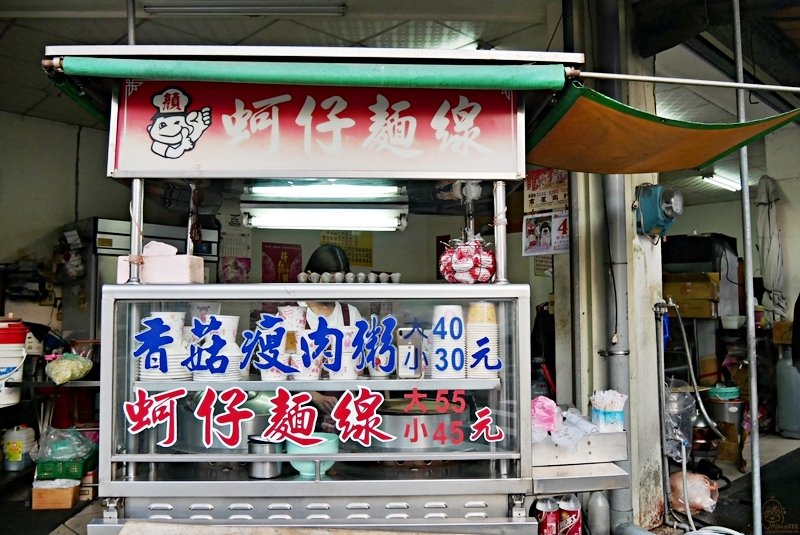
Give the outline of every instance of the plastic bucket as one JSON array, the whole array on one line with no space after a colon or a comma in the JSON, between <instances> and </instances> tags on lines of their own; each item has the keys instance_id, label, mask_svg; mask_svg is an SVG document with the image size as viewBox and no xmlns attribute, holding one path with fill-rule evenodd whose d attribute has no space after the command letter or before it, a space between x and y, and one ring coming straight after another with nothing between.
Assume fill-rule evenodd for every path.
<instances>
[{"instance_id":1,"label":"plastic bucket","mask_svg":"<svg viewBox=\"0 0 800 535\"><path fill-rule=\"evenodd\" d=\"M22 380L23 376L23 366L26 355L24 348L17 350L0 350L0 408L18 404L21 398L21 390L19 387L11 388L6 387L6 382L11 381L17 382Z\"/></svg>"}]
</instances>

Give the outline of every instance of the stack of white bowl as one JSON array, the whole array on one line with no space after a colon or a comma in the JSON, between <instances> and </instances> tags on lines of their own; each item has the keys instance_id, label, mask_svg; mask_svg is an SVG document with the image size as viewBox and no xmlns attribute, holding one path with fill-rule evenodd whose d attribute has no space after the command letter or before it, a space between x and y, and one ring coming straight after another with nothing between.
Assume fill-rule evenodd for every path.
<instances>
[{"instance_id":1,"label":"stack of white bowl","mask_svg":"<svg viewBox=\"0 0 800 535\"><path fill-rule=\"evenodd\" d=\"M433 368L431 364L432 360L432 330L430 329L423 330L422 357L422 363L424 370L424 379L431 379L431 372Z\"/></svg>"},{"instance_id":2,"label":"stack of white bowl","mask_svg":"<svg viewBox=\"0 0 800 535\"><path fill-rule=\"evenodd\" d=\"M499 369L488 369L487 365L492 368L498 365L499 359L499 332L496 316L496 308L494 304L489 302L475 302L470 304L467 320L466 328L467 378L496 378L499 374ZM476 359L475 356L479 351L488 349L488 355L486 359ZM479 341L485 342L479 346Z\"/></svg>"},{"instance_id":3,"label":"stack of white bowl","mask_svg":"<svg viewBox=\"0 0 800 535\"><path fill-rule=\"evenodd\" d=\"M428 356L428 363L431 370L430 375L431 379L441 379L450 378L457 379L466 377L466 338L463 309L462 305L440 305L434 307L432 322L433 327L430 337L431 352Z\"/></svg>"},{"instance_id":4,"label":"stack of white bowl","mask_svg":"<svg viewBox=\"0 0 800 535\"><path fill-rule=\"evenodd\" d=\"M167 363L167 371L163 373L160 369L159 354L139 357L139 380L146 381L192 381L192 373L181 364L189 356L188 345L184 338L184 330L185 312L154 312L150 314L150 318L160 318L170 330L164 335L172 337L173 342L164 347ZM149 369L147 359L151 360Z\"/></svg>"},{"instance_id":5,"label":"stack of white bowl","mask_svg":"<svg viewBox=\"0 0 800 535\"><path fill-rule=\"evenodd\" d=\"M207 322L209 319L218 321L222 324L216 331L210 331L202 340L196 341L201 348L210 347L213 343L214 334L220 337L226 342L218 354L228 358L228 364L224 373L213 373L208 369L191 372L194 381L241 381L243 376L240 366L243 356L241 349L236 342L236 336L238 331L239 317L235 316L211 315L206 317ZM208 352L201 351L201 364L207 366Z\"/></svg>"}]
</instances>

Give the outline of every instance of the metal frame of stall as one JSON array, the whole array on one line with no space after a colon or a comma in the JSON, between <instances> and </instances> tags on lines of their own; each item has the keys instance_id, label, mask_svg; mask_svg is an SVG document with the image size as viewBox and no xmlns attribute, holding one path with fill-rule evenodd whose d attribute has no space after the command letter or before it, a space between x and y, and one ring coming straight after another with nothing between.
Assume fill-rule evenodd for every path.
<instances>
[{"instance_id":1,"label":"metal frame of stall","mask_svg":"<svg viewBox=\"0 0 800 535\"><path fill-rule=\"evenodd\" d=\"M544 443L524 447L521 459L523 470L522 486L503 484L502 480L491 482L482 492L497 492L507 504L510 496L517 491L521 498L509 504L507 522L500 522L496 519L472 522L472 529L484 530L490 528L509 533L530 529L532 519L522 522L532 501L532 496L617 489L629 486L629 474L613 463L627 461L628 455L626 433L584 437L576 454L570 454L552 444ZM480 291L487 295L512 290L514 285L507 285L506 212L505 181L494 180L495 250L497 261L496 283ZM143 179L135 177L132 181L132 205L131 258L141 255L142 241L138 229L141 225L144 194ZM89 526L92 533L116 533L125 522L120 493L115 493L107 505L105 520ZM573 64L582 59L581 54L515 53L497 53L495 57L511 61L552 62L569 60ZM450 523L442 521L436 524L435 530L445 531L454 529L462 531L468 528L463 522ZM140 264L131 261L129 285L137 285L140 280ZM223 56L233 55L228 47L205 47L202 53ZM395 58L420 59L420 51L393 51ZM389 523L393 529L414 529L420 527L420 522L411 521L403 523ZM529 429L530 403L524 403L520 410L520 419L529 423L522 428ZM153 53L157 47L130 47L129 55L134 56L140 53ZM68 55L79 47L53 47L52 55ZM358 49L351 54L356 57L378 57L379 52ZM113 456L118 462L132 462L112 452L103 452L103 460L111 462ZM429 56L440 60L453 54L431 51ZM214 293L212 288L187 288L187 292ZM337 521L318 521L309 523L333 528ZM245 55L256 53L263 54L264 50L240 49L236 52ZM313 49L294 49L293 54L301 55ZM516 389L525 384L524 378L518 377ZM197 54L197 47L176 47L186 52L190 48ZM177 493L183 488L179 484L169 487ZM140 462L157 462L157 456L153 456ZM470 53L463 53L458 59L470 59ZM374 522L370 527L376 529L385 525ZM124 288L111 291L125 296ZM114 331L108 325L105 329L106 335ZM460 489L450 489L449 494L457 493ZM92 47L95 53L105 47ZM176 288L177 293L184 295L184 291ZM526 464L528 455L532 465ZM204 522L199 516L195 521ZM106 390L112 385L105 383ZM530 400L529 394L522 399ZM432 455L424 454L426 460Z\"/></svg>"}]
</instances>

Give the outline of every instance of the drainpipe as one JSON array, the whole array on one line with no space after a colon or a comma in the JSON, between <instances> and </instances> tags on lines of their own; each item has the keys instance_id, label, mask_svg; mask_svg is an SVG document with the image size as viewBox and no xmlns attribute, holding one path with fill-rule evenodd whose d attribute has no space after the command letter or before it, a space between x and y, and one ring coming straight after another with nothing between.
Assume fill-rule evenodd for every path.
<instances>
[{"instance_id":1,"label":"drainpipe","mask_svg":"<svg viewBox=\"0 0 800 535\"><path fill-rule=\"evenodd\" d=\"M630 397L630 356L628 310L627 241L627 204L625 198L625 176L621 174L602 175L602 182L608 235L609 255L609 283L607 303L607 345L604 352L607 362L609 387ZM597 0L598 44L599 71L617 74L621 74L620 6L618 0ZM633 524L633 501L632 488L613 490L609 494L611 528L615 535L632 535L648 532ZM622 86L619 80L600 81L599 90L617 101L622 101ZM630 459L631 447L630 403L624 413L624 428L627 432L627 449ZM631 461L627 460L616 464L626 472L631 475Z\"/></svg>"}]
</instances>

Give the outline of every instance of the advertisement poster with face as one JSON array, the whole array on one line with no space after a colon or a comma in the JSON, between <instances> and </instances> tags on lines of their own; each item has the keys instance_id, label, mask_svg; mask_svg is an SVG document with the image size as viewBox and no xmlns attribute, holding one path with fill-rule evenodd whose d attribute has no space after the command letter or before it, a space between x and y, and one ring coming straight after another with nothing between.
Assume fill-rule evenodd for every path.
<instances>
[{"instance_id":1,"label":"advertisement poster with face","mask_svg":"<svg viewBox=\"0 0 800 535\"><path fill-rule=\"evenodd\" d=\"M567 211L561 211L525 216L523 220L523 234L522 252L523 256L551 255L569 252L569 223Z\"/></svg>"}]
</instances>

